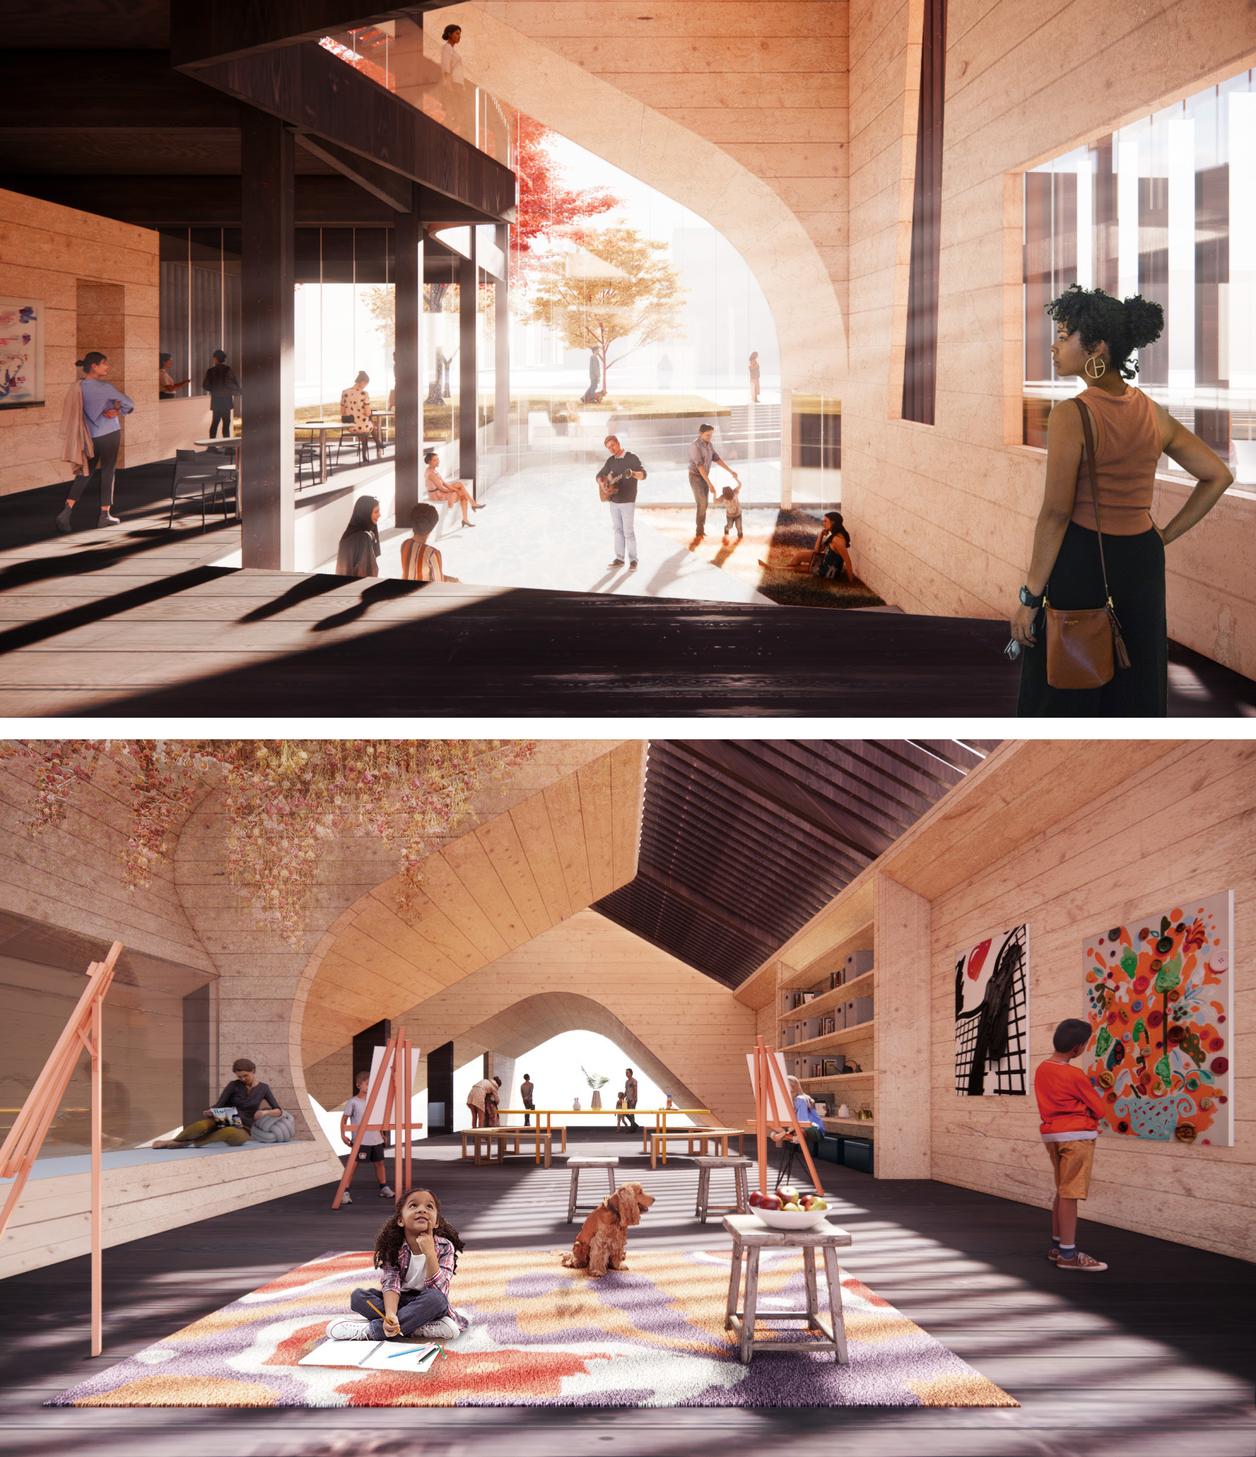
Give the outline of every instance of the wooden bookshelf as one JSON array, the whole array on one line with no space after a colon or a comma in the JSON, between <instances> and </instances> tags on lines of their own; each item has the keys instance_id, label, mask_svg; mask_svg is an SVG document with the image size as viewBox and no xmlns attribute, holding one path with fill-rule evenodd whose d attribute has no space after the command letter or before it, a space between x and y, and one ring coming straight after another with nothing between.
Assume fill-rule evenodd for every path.
<instances>
[{"instance_id":1,"label":"wooden bookshelf","mask_svg":"<svg viewBox=\"0 0 1256 1457\"><path fill-rule=\"evenodd\" d=\"M849 1132L851 1128L856 1128L872 1130L875 1126L875 1120L851 1118L825 1117L823 1121L827 1130L835 1132Z\"/></svg>"},{"instance_id":2,"label":"wooden bookshelf","mask_svg":"<svg viewBox=\"0 0 1256 1457\"><path fill-rule=\"evenodd\" d=\"M874 1019L808 1040L779 1048L787 1058L796 1054L820 1053L871 1037L873 1035Z\"/></svg>"},{"instance_id":3,"label":"wooden bookshelf","mask_svg":"<svg viewBox=\"0 0 1256 1457\"><path fill-rule=\"evenodd\" d=\"M823 1014L849 998L874 994L875 969L853 979L848 983L817 996L813 1001L780 1016L780 1022L792 1022ZM781 990L806 990L798 986L784 986Z\"/></svg>"},{"instance_id":4,"label":"wooden bookshelf","mask_svg":"<svg viewBox=\"0 0 1256 1457\"><path fill-rule=\"evenodd\" d=\"M875 1088L876 1074L872 1071L799 1080L804 1090L814 1095L815 1092L839 1092L846 1088L863 1087Z\"/></svg>"}]
</instances>

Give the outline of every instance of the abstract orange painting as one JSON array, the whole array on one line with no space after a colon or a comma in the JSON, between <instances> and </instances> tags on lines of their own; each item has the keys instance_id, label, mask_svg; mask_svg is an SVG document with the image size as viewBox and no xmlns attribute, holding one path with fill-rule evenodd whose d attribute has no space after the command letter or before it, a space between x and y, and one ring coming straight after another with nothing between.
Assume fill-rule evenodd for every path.
<instances>
[{"instance_id":1,"label":"abstract orange painting","mask_svg":"<svg viewBox=\"0 0 1256 1457\"><path fill-rule=\"evenodd\" d=\"M1086 1012L1093 1036L1080 1064L1110 1108L1101 1131L1146 1139L1229 1146L1233 1143L1232 1046L1233 891L1176 903L1173 907L1088 936L1084 942Z\"/></svg>"}]
</instances>

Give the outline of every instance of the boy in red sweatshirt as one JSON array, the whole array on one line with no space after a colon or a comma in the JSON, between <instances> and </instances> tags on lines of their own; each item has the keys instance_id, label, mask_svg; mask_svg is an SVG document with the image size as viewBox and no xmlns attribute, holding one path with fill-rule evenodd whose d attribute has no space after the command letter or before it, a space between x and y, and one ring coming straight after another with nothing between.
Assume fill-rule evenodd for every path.
<instances>
[{"instance_id":1,"label":"boy in red sweatshirt","mask_svg":"<svg viewBox=\"0 0 1256 1457\"><path fill-rule=\"evenodd\" d=\"M1088 1195L1098 1123L1106 1116L1105 1106L1089 1079L1069 1063L1084 1052L1092 1034L1088 1021L1067 1019L1058 1025L1053 1038L1054 1052L1035 1072L1034 1088L1042 1121L1039 1128L1053 1166L1056 1188L1052 1219L1052 1248L1048 1256L1061 1269L1100 1272L1109 1266L1076 1249L1077 1203Z\"/></svg>"}]
</instances>

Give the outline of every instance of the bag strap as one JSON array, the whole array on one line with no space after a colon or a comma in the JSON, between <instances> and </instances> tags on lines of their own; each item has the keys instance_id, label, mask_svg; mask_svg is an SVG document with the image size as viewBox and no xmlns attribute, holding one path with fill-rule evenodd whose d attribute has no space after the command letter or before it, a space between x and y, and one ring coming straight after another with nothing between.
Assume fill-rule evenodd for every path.
<instances>
[{"instance_id":1,"label":"bag strap","mask_svg":"<svg viewBox=\"0 0 1256 1457\"><path fill-rule=\"evenodd\" d=\"M1096 521L1099 550L1106 603L1111 607L1111 596L1108 584L1102 539L1102 530L1100 521L1094 439L1088 411L1080 398L1075 396L1074 400L1081 415L1085 441L1088 472Z\"/></svg>"}]
</instances>

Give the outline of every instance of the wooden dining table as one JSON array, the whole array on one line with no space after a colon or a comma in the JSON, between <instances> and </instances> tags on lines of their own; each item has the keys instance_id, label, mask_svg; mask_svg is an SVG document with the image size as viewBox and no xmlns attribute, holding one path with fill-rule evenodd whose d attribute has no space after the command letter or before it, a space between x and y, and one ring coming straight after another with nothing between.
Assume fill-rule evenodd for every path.
<instances>
[{"instance_id":1,"label":"wooden dining table","mask_svg":"<svg viewBox=\"0 0 1256 1457\"><path fill-rule=\"evenodd\" d=\"M671 1115L712 1117L709 1109L668 1108L648 1109L639 1107L631 1108L608 1108L596 1109L583 1107L579 1109L510 1108L498 1109L499 1116L512 1115L535 1117L538 1129L544 1116L546 1136L551 1136L553 1117L585 1116L625 1117L654 1115L656 1131L667 1133L667 1118ZM536 1161L540 1162L540 1148L538 1143Z\"/></svg>"}]
</instances>

